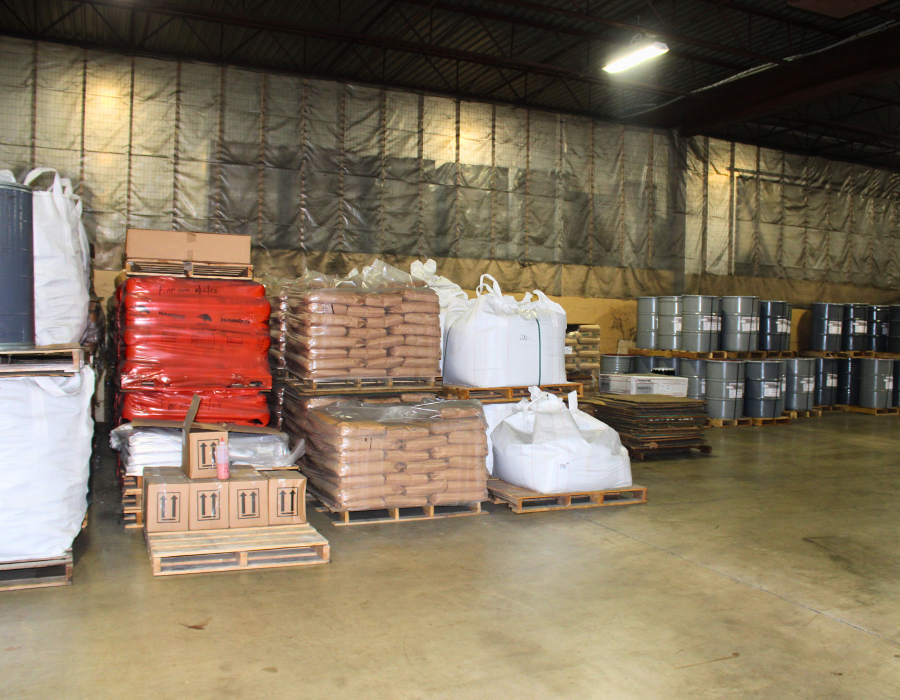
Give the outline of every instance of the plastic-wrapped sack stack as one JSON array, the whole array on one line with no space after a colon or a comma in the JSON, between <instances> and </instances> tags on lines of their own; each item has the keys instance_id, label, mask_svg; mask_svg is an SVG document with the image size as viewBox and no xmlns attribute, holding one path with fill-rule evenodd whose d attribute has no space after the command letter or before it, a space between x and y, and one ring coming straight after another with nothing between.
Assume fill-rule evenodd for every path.
<instances>
[{"instance_id":1,"label":"plastic-wrapped sack stack","mask_svg":"<svg viewBox=\"0 0 900 700\"><path fill-rule=\"evenodd\" d=\"M589 375L595 370L600 369L600 343L601 327L596 325L580 325L577 330L566 334L565 345L565 369L568 374L585 374Z\"/></svg>"},{"instance_id":2,"label":"plastic-wrapped sack stack","mask_svg":"<svg viewBox=\"0 0 900 700\"><path fill-rule=\"evenodd\" d=\"M487 450L484 415L478 401L440 401L415 404L380 405L360 402L346 402L310 409L307 418L307 453L300 465L312 489L332 510L343 511L467 504L481 502L487 498L485 460Z\"/></svg>"},{"instance_id":3,"label":"plastic-wrapped sack stack","mask_svg":"<svg viewBox=\"0 0 900 700\"><path fill-rule=\"evenodd\" d=\"M128 476L142 476L145 468L179 465L182 459L182 430L175 428L147 427L132 427L129 423L110 431L110 446L119 452L121 462ZM303 443L299 443L291 450L288 443L288 436L284 434L257 434L232 431L229 435L229 461L232 466L249 466L261 469L280 469L293 466L302 455L305 447Z\"/></svg>"},{"instance_id":4,"label":"plastic-wrapped sack stack","mask_svg":"<svg viewBox=\"0 0 900 700\"><path fill-rule=\"evenodd\" d=\"M183 420L194 392L201 396L199 421L267 425L269 420L266 399L259 391L271 389L272 381L267 358L270 341L268 324L270 307L262 285L247 281L211 279L207 280L167 277L131 277L117 288L117 330L119 382L122 393L119 398L120 416L125 419L147 418Z\"/></svg>"},{"instance_id":5,"label":"plastic-wrapped sack stack","mask_svg":"<svg viewBox=\"0 0 900 700\"><path fill-rule=\"evenodd\" d=\"M299 379L316 380L394 378L426 378L439 376L440 342L439 306L436 294L428 288L409 286L373 275L339 280L310 271L286 290L287 339L284 362L288 371ZM413 280L402 272L411 286ZM391 269L381 263L382 269Z\"/></svg>"},{"instance_id":6,"label":"plastic-wrapped sack stack","mask_svg":"<svg viewBox=\"0 0 900 700\"><path fill-rule=\"evenodd\" d=\"M542 493L562 493L578 491L593 491L626 487L632 485L630 459L615 430L577 408L577 395L573 391L568 398L568 405L556 396L531 387L531 401L524 400L518 404L518 410L502 421L492 433L494 476L508 483Z\"/></svg>"}]
</instances>

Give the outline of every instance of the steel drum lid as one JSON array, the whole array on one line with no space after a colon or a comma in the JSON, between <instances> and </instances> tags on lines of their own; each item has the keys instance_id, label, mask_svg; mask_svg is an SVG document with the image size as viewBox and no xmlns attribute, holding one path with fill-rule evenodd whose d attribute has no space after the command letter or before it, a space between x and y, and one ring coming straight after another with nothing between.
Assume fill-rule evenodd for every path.
<instances>
[{"instance_id":1,"label":"steel drum lid","mask_svg":"<svg viewBox=\"0 0 900 700\"><path fill-rule=\"evenodd\" d=\"M637 297L637 314L654 314L658 313L658 297Z\"/></svg>"}]
</instances>

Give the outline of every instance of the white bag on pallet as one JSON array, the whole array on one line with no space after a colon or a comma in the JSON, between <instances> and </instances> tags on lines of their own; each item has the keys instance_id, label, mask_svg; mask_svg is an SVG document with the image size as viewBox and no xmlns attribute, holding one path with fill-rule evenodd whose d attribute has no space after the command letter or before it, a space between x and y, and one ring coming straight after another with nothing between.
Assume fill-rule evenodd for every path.
<instances>
[{"instance_id":1,"label":"white bag on pallet","mask_svg":"<svg viewBox=\"0 0 900 700\"><path fill-rule=\"evenodd\" d=\"M443 372L443 356L446 351L447 330L450 324L468 308L473 302L461 287L447 278L440 276L436 274L436 262L429 258L425 263L416 260L411 264L410 273L412 277L425 281L428 287L437 293L440 306L441 343L442 355L440 363Z\"/></svg>"},{"instance_id":2,"label":"white bag on pallet","mask_svg":"<svg viewBox=\"0 0 900 700\"><path fill-rule=\"evenodd\" d=\"M522 301L503 295L498 283L489 275L482 275L475 300L449 325L444 356L443 383L479 387L527 386L566 383L564 346L566 327L566 315L564 309L540 291L526 294ZM485 280L493 282L489 287Z\"/></svg>"},{"instance_id":3,"label":"white bag on pallet","mask_svg":"<svg viewBox=\"0 0 900 700\"><path fill-rule=\"evenodd\" d=\"M94 372L85 366L79 374L67 377L0 378L0 516L0 562L61 556L69 547L80 530L87 506L86 500L93 430L90 403L94 388Z\"/></svg>"},{"instance_id":4,"label":"white bag on pallet","mask_svg":"<svg viewBox=\"0 0 900 700\"><path fill-rule=\"evenodd\" d=\"M82 201L73 193L70 179L61 179L56 170L49 168L36 168L26 175L22 183L31 186L41 175L54 174L53 183L47 191L33 190L34 259L35 335L37 345L66 344L79 343L87 326L90 282L90 257L88 241L82 222Z\"/></svg>"},{"instance_id":5,"label":"white bag on pallet","mask_svg":"<svg viewBox=\"0 0 900 700\"><path fill-rule=\"evenodd\" d=\"M514 485L542 493L558 493L590 491L631 486L630 459L615 430L578 409L576 392L569 393L568 406L556 396L531 387L531 400L519 403L520 409L501 422L491 435L493 447L493 476Z\"/></svg>"}]
</instances>

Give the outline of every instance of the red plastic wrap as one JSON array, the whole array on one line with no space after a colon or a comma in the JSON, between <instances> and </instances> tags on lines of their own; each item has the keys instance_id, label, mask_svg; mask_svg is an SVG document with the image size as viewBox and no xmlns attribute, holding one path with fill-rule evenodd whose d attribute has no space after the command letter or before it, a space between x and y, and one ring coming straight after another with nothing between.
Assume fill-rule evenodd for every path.
<instances>
[{"instance_id":1,"label":"red plastic wrap","mask_svg":"<svg viewBox=\"0 0 900 700\"><path fill-rule=\"evenodd\" d=\"M271 389L271 373L268 362L269 334L269 305L263 286L252 282L229 280L200 281L165 277L151 278L131 278L118 288L120 341L119 353L120 385L123 390L210 389L232 387Z\"/></svg>"},{"instance_id":2,"label":"red plastic wrap","mask_svg":"<svg viewBox=\"0 0 900 700\"><path fill-rule=\"evenodd\" d=\"M121 415L126 420L145 418L180 421L184 420L194 393L201 395L200 408L196 419L200 422L220 423L224 422L245 425L267 425L269 421L269 412L265 396L253 390L233 390L188 392L176 391L139 391L120 394L122 402Z\"/></svg>"}]
</instances>

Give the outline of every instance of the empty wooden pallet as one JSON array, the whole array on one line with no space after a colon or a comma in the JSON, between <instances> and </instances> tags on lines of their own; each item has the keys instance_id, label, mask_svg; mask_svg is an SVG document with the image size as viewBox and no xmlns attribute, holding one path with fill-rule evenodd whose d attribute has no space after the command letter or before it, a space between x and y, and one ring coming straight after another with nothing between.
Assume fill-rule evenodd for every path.
<instances>
[{"instance_id":1,"label":"empty wooden pallet","mask_svg":"<svg viewBox=\"0 0 900 700\"><path fill-rule=\"evenodd\" d=\"M0 562L0 591L72 585L73 571L73 559L72 550L68 549L62 557L41 558L26 561L8 562Z\"/></svg>"},{"instance_id":2,"label":"empty wooden pallet","mask_svg":"<svg viewBox=\"0 0 900 700\"><path fill-rule=\"evenodd\" d=\"M84 365L84 350L78 345L62 345L27 349L23 350L6 350L0 351L0 377L47 376L54 376L71 375L79 372Z\"/></svg>"},{"instance_id":3,"label":"empty wooden pallet","mask_svg":"<svg viewBox=\"0 0 900 700\"><path fill-rule=\"evenodd\" d=\"M647 487L635 485L608 490L545 494L510 484L498 479L488 479L488 490L492 504L506 504L516 513L540 512L589 508L608 506L618 506L642 504L647 502Z\"/></svg>"},{"instance_id":4,"label":"empty wooden pallet","mask_svg":"<svg viewBox=\"0 0 900 700\"><path fill-rule=\"evenodd\" d=\"M154 576L299 566L329 563L330 549L328 541L309 524L221 530L151 533L146 536Z\"/></svg>"},{"instance_id":5,"label":"empty wooden pallet","mask_svg":"<svg viewBox=\"0 0 900 700\"><path fill-rule=\"evenodd\" d=\"M517 402L523 398L530 398L530 388L526 386L512 387L489 387L481 388L452 385L445 385L442 389L442 397L450 399L467 400L474 399L486 404ZM574 390L580 398L583 394L583 383L572 382L559 384L543 385L539 387L542 391L564 397Z\"/></svg>"}]
</instances>

